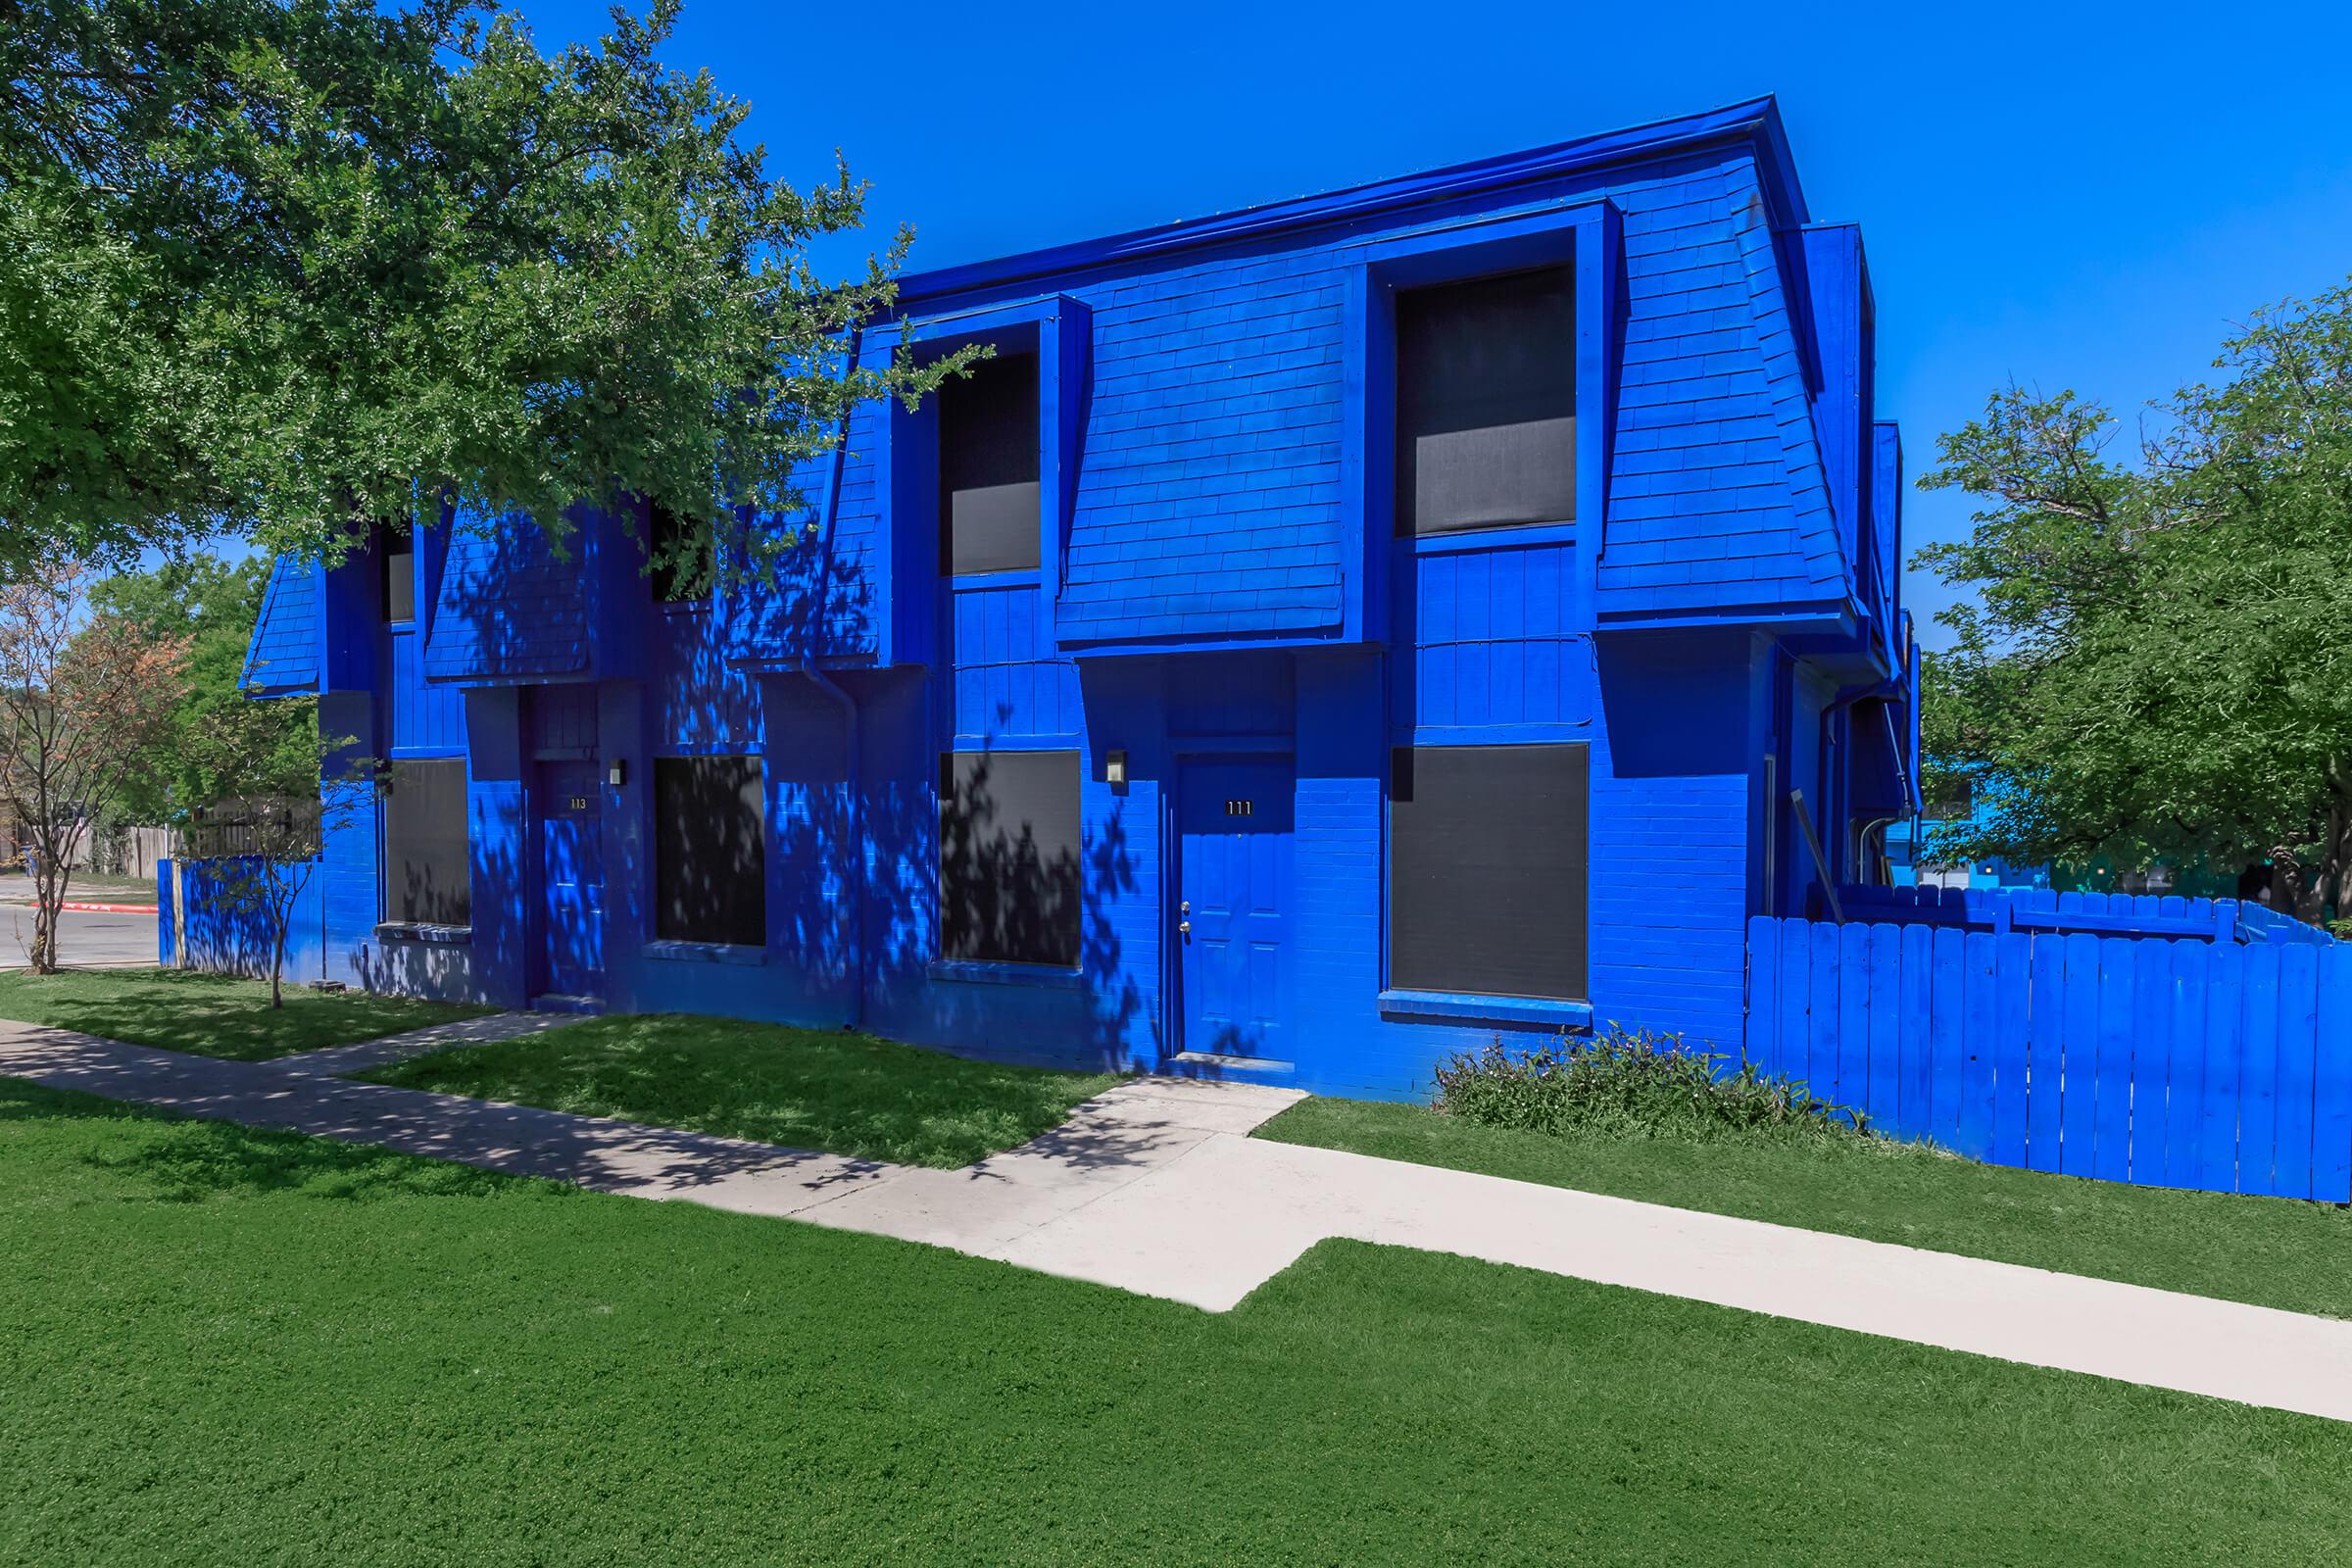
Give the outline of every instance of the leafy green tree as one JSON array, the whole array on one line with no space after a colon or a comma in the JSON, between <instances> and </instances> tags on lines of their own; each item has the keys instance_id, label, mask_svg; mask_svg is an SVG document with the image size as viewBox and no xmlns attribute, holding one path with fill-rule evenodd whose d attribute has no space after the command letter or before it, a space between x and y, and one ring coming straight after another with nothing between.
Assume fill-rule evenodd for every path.
<instances>
[{"instance_id":1,"label":"leafy green tree","mask_svg":"<svg viewBox=\"0 0 2352 1568\"><path fill-rule=\"evenodd\" d=\"M317 702L299 697L255 704L238 690L245 655L259 612L268 567L259 557L230 563L201 550L141 572L117 575L96 583L89 594L94 608L137 625L157 640L183 639L188 649L181 690L159 742L142 758L117 801L117 814L124 821L186 827L193 809L245 787L222 779L212 735L223 725L234 725L238 744L227 753L244 773L270 760L296 774L317 768Z\"/></svg>"},{"instance_id":2,"label":"leafy green tree","mask_svg":"<svg viewBox=\"0 0 2352 1568\"><path fill-rule=\"evenodd\" d=\"M543 54L520 20L474 0L0 0L0 580L24 572L40 540L122 566L142 547L247 531L263 551L339 556L366 520L413 515L421 496L447 496L478 519L525 514L560 532L566 508L641 494L694 518L796 510L795 467L829 449L848 408L884 395L918 396L952 364L845 369L840 345L892 300L906 231L846 280L819 275L810 245L862 223L864 189L843 170L805 189L769 177L762 148L740 137L748 105L659 61L678 0L655 0L642 19L617 10L602 41ZM681 561L710 556L707 522L670 546Z\"/></svg>"},{"instance_id":3,"label":"leafy green tree","mask_svg":"<svg viewBox=\"0 0 2352 1568\"><path fill-rule=\"evenodd\" d=\"M2352 849L2352 287L2262 312L2223 345L2214 381L2190 385L2158 410L2133 465L2109 455L2116 422L2096 404L2010 389L1991 398L1984 417L1941 438L1938 466L1920 481L1984 499L1970 539L1922 551L1920 561L1976 597L1943 614L1955 644L1927 664L1926 744L1940 767L1968 773L1990 808L1987 821L1948 833L1941 852L2064 864L2278 866L2279 898L2311 919L2345 902Z\"/></svg>"}]
</instances>

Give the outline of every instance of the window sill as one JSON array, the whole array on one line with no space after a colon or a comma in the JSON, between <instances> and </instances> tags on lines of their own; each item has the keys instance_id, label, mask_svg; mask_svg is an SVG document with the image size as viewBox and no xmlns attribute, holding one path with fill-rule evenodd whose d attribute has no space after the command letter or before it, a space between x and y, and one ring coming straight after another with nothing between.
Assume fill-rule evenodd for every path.
<instances>
[{"instance_id":1,"label":"window sill","mask_svg":"<svg viewBox=\"0 0 2352 1568\"><path fill-rule=\"evenodd\" d=\"M640 952L648 959L710 962L753 966L766 963L766 949L758 946L671 940L661 940L645 944Z\"/></svg>"},{"instance_id":2,"label":"window sill","mask_svg":"<svg viewBox=\"0 0 2352 1568\"><path fill-rule=\"evenodd\" d=\"M932 980L998 985L1022 985L1048 989L1077 990L1084 986L1084 978L1081 970L1051 965L990 960L960 960L935 959L928 965L927 974Z\"/></svg>"},{"instance_id":3,"label":"window sill","mask_svg":"<svg viewBox=\"0 0 2352 1568\"><path fill-rule=\"evenodd\" d=\"M374 935L380 941L450 945L470 945L471 927L405 922L381 922L374 927Z\"/></svg>"},{"instance_id":4,"label":"window sill","mask_svg":"<svg viewBox=\"0 0 2352 1568\"><path fill-rule=\"evenodd\" d=\"M1501 997L1411 990L1384 990L1376 1000L1382 1013L1471 1021L1533 1023L1589 1031L1593 1022L1591 1003L1544 999Z\"/></svg>"}]
</instances>

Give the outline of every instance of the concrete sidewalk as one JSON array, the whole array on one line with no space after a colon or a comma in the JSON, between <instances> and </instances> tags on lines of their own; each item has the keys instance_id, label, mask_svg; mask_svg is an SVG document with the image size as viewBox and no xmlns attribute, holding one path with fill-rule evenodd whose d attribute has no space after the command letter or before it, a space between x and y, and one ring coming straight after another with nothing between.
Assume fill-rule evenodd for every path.
<instances>
[{"instance_id":1,"label":"concrete sidewalk","mask_svg":"<svg viewBox=\"0 0 2352 1568\"><path fill-rule=\"evenodd\" d=\"M342 1080L322 1068L353 1072L405 1050L393 1041L255 1064L216 1061L23 1024L0 1023L0 1073L220 1119L367 1143L635 1197L673 1200L927 1243L1215 1310L1228 1309L1320 1240L1337 1237L1443 1251L1946 1348L2352 1421L2352 1323L1490 1177L1249 1139L1249 1131L1299 1097L1289 1091L1163 1079L1140 1079L1084 1103L1060 1129L955 1172L896 1165ZM481 1019L474 1030L523 1027Z\"/></svg>"}]
</instances>

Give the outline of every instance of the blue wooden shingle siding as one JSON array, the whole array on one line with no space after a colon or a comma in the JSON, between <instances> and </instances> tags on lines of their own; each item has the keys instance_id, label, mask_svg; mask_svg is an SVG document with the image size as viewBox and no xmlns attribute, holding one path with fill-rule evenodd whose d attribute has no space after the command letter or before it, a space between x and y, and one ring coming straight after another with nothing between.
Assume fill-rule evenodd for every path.
<instances>
[{"instance_id":1,"label":"blue wooden shingle siding","mask_svg":"<svg viewBox=\"0 0 2352 1568\"><path fill-rule=\"evenodd\" d=\"M321 618L318 570L316 564L285 556L274 562L241 676L244 688L258 695L286 695L317 692L319 688Z\"/></svg>"},{"instance_id":2,"label":"blue wooden shingle siding","mask_svg":"<svg viewBox=\"0 0 2352 1568\"><path fill-rule=\"evenodd\" d=\"M1040 567L946 580L936 566L937 412L872 404L854 414L844 445L796 475L804 506L750 521L778 552L773 579L701 604L657 604L619 519L579 514L564 556L525 523L429 533L416 556L420 624L383 627L369 556L326 572L280 564L255 644L253 690L327 689L328 722L377 754L465 758L474 926L452 941L382 927L377 823L357 823L329 849L297 947L307 976L522 1004L547 984L536 853L550 760L598 779L605 1004L845 1025L993 1055L1184 1071L1182 778L1291 779L1282 919L1285 1063L1222 1069L1315 1090L1410 1097L1447 1052L1619 1019L1735 1052L1741 1038L1746 917L1802 910L1818 884L1788 792L1798 788L1838 879L1855 874L1846 813L1884 801L1887 714L1855 694L1906 694L1912 648L1886 563L1900 558L1890 428L1872 423L1867 278L1852 231L1810 224L1770 105L1751 106L1104 242L906 278L900 304L925 353L974 339L1040 356ZM1395 748L1529 743L1588 749L1587 1001L1390 991L1387 861ZM1385 389L1371 383L1394 289L1529 266L1569 266L1579 293L1577 514L1573 521L1417 539L1390 537ZM1076 970L941 960L939 779L943 751L1065 752L1079 777L1080 960ZM662 758L754 755L762 776L764 942L727 951L655 939L653 776ZM870 364L899 337L886 322L857 351Z\"/></svg>"}]
</instances>

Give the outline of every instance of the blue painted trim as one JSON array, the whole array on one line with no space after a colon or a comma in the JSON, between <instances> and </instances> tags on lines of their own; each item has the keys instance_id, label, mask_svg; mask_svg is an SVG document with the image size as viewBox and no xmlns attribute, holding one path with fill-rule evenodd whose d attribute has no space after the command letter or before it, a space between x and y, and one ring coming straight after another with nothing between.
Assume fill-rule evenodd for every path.
<instances>
[{"instance_id":1,"label":"blue painted trim","mask_svg":"<svg viewBox=\"0 0 2352 1568\"><path fill-rule=\"evenodd\" d=\"M1170 734L1167 743L1169 753L1187 758L1221 755L1291 755L1298 748L1296 735L1234 736L1193 736Z\"/></svg>"},{"instance_id":2,"label":"blue painted trim","mask_svg":"<svg viewBox=\"0 0 2352 1568\"><path fill-rule=\"evenodd\" d=\"M976 960L955 960L933 959L927 966L928 977L934 981L1028 987L1058 990L1079 990L1085 987L1085 977L1079 969L1045 965Z\"/></svg>"},{"instance_id":3,"label":"blue painted trim","mask_svg":"<svg viewBox=\"0 0 2352 1568\"><path fill-rule=\"evenodd\" d=\"M1393 744L1419 747L1575 744L1590 745L1592 738L1592 719L1558 722L1496 723L1478 725L1432 726L1393 726Z\"/></svg>"},{"instance_id":4,"label":"blue painted trim","mask_svg":"<svg viewBox=\"0 0 2352 1568\"><path fill-rule=\"evenodd\" d=\"M1378 994L1378 1005L1383 1012L1413 1016L1430 1016L1475 1021L1530 1022L1578 1029L1590 1029L1594 1014L1591 1003L1539 999L1498 997L1389 989Z\"/></svg>"},{"instance_id":5,"label":"blue painted trim","mask_svg":"<svg viewBox=\"0 0 2352 1568\"><path fill-rule=\"evenodd\" d=\"M900 298L911 302L1140 261L1216 244L1351 221L1718 145L1745 142L1753 146L1775 224L1800 224L1810 218L1795 178L1776 102L1768 96L1691 115L1317 195L1264 204L1220 215L907 275L900 279Z\"/></svg>"},{"instance_id":6,"label":"blue painted trim","mask_svg":"<svg viewBox=\"0 0 2352 1568\"><path fill-rule=\"evenodd\" d=\"M1347 597L1348 624L1366 627L1369 641L1390 638L1392 556L1400 548L1413 555L1553 542L1577 542L1569 628L1586 632L1593 623L1598 556L1605 527L1623 308L1622 220L1612 200L1598 195L1560 203L1543 212L1469 218L1366 245L1361 262L1345 270L1342 504L1354 576L1363 589ZM1577 294L1577 518L1557 522L1404 540L1395 538L1393 500L1394 450L1395 299L1398 291L1546 265L1573 267Z\"/></svg>"},{"instance_id":7,"label":"blue painted trim","mask_svg":"<svg viewBox=\"0 0 2352 1568\"><path fill-rule=\"evenodd\" d=\"M1419 536L1396 542L1418 556L1461 554L1558 544L1576 544L1579 525L1573 520L1549 523L1533 523Z\"/></svg>"},{"instance_id":8,"label":"blue painted trim","mask_svg":"<svg viewBox=\"0 0 2352 1568\"><path fill-rule=\"evenodd\" d=\"M1328 633L1295 637L1248 636L1222 637L1206 634L1181 640L1157 639L1132 642L1064 640L1061 650L1069 657L1080 661L1100 659L1147 656L1157 657L1189 653L1269 651L1300 652L1317 648L1357 647Z\"/></svg>"},{"instance_id":9,"label":"blue painted trim","mask_svg":"<svg viewBox=\"0 0 2352 1568\"><path fill-rule=\"evenodd\" d=\"M383 922L373 927L373 935L380 942L405 942L432 945L470 945L473 935L470 927L416 924L397 922Z\"/></svg>"},{"instance_id":10,"label":"blue painted trim","mask_svg":"<svg viewBox=\"0 0 2352 1568\"><path fill-rule=\"evenodd\" d=\"M759 946L695 942L665 939L647 942L640 949L642 956L650 960L712 962L748 966L764 965L768 959L765 950Z\"/></svg>"},{"instance_id":11,"label":"blue painted trim","mask_svg":"<svg viewBox=\"0 0 2352 1568\"><path fill-rule=\"evenodd\" d=\"M923 358L975 342L1037 356L1039 368L1040 542L1038 572L992 573L970 580L972 586L1008 586L1031 575L1041 583L1047 647L1058 644L1056 616L1066 570L1067 543L1075 513L1085 416L1091 399L1093 318L1091 306L1067 295L1055 293L956 311L905 317L897 333L878 327L862 363L878 368L903 345ZM901 505L891 482L901 461L912 462L916 455L905 450L918 419L935 431L936 412L909 412L895 402L884 412L876 457L878 514L886 519L891 542L879 554L893 568L877 593L878 646L883 663L928 662L931 658L929 586L938 580L935 503L917 495L913 510ZM931 529L907 526L913 518L933 514ZM920 558L915 534L930 554Z\"/></svg>"}]
</instances>

